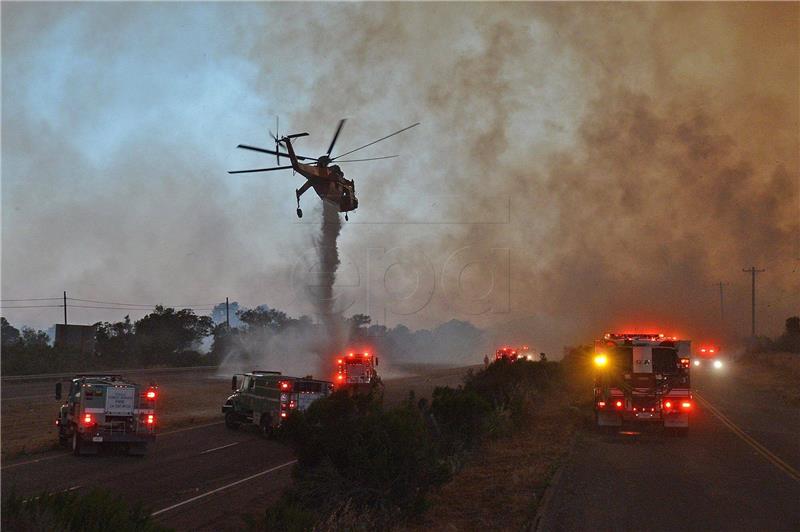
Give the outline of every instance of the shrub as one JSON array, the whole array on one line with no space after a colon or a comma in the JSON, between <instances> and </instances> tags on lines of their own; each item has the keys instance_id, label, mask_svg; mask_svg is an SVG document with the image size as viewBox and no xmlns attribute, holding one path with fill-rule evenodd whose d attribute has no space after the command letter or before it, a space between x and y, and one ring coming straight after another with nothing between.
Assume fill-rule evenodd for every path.
<instances>
[{"instance_id":1,"label":"shrub","mask_svg":"<svg viewBox=\"0 0 800 532\"><path fill-rule=\"evenodd\" d=\"M140 505L130 507L119 497L102 490L93 490L84 495L73 493L44 493L36 497L25 499L12 493L3 499L2 508L2 526L3 530L26 531L45 531L54 530L100 532L111 530L136 532L159 531L164 529L152 522L148 512Z\"/></svg>"}]
</instances>

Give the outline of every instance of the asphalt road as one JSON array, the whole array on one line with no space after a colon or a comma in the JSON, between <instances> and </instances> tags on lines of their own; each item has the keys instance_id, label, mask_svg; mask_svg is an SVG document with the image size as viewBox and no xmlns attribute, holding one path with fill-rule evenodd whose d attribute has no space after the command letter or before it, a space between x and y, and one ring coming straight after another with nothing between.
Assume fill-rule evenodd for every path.
<instances>
[{"instance_id":1,"label":"asphalt road","mask_svg":"<svg viewBox=\"0 0 800 532\"><path fill-rule=\"evenodd\" d=\"M644 431L638 436L589 432L579 439L568 462L556 476L537 528L547 531L596 530L727 530L800 530L800 409L786 406L766 394L748 388L746 379L732 367L724 373L693 372L697 403L688 438L667 437L658 431Z\"/></svg>"},{"instance_id":2,"label":"asphalt road","mask_svg":"<svg viewBox=\"0 0 800 532\"><path fill-rule=\"evenodd\" d=\"M263 439L254 428L245 427L236 431L227 429L220 421L214 424L183 428L162 433L145 457L132 457L119 453L102 453L97 456L75 457L65 451L52 451L4 463L0 471L4 493L12 489L22 496L34 496L43 491L86 490L95 486L121 495L131 503L141 501L161 524L180 530L241 530L243 514L259 515L274 501L291 482L291 471L294 459L289 448L277 442ZM389 403L401 399L413 388L418 395L427 395L435 385L459 384L465 369L433 370L429 375L386 380L386 396Z\"/></svg>"}]
</instances>

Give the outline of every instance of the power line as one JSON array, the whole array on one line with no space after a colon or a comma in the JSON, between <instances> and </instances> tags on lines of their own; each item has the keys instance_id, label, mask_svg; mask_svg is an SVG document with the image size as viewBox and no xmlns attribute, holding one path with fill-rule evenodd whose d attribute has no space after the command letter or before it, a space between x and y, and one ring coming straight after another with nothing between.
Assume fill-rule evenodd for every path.
<instances>
[{"instance_id":1,"label":"power line","mask_svg":"<svg viewBox=\"0 0 800 532\"><path fill-rule=\"evenodd\" d=\"M107 306L76 305L72 304L67 306L71 308L98 309L125 310L128 311L147 311L151 309L147 308L133 308L129 307ZM0 308L5 309L19 309L42 308L63 308L63 305L15 305L11 306L5 305L0 305ZM187 309L201 311L209 311L214 310L215 307L196 307L184 306L179 309ZM164 306L167 308L179 308L176 306Z\"/></svg>"},{"instance_id":2,"label":"power line","mask_svg":"<svg viewBox=\"0 0 800 532\"><path fill-rule=\"evenodd\" d=\"M0 302L19 302L40 301L46 301L57 300L55 301L61 300L61 297L58 297L54 298L38 298L16 299L0 299Z\"/></svg>"},{"instance_id":3,"label":"power line","mask_svg":"<svg viewBox=\"0 0 800 532\"><path fill-rule=\"evenodd\" d=\"M185 304L168 305L163 303L149 304L141 304L105 301L84 299L68 297L68 300L91 303L110 305L153 308L159 305L171 308L183 308L206 307L212 307L217 305L218 303Z\"/></svg>"},{"instance_id":4,"label":"power line","mask_svg":"<svg viewBox=\"0 0 800 532\"><path fill-rule=\"evenodd\" d=\"M7 309L14 309L35 308L62 308L62 305L34 305L14 306L0 305L0 308Z\"/></svg>"}]
</instances>

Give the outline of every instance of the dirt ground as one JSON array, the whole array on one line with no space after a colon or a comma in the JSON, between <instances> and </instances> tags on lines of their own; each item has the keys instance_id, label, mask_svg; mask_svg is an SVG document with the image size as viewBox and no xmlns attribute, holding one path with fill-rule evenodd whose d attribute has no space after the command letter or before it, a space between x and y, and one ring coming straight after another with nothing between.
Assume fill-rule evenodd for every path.
<instances>
[{"instance_id":1,"label":"dirt ground","mask_svg":"<svg viewBox=\"0 0 800 532\"><path fill-rule=\"evenodd\" d=\"M736 362L745 370L749 382L758 389L774 391L788 406L800 406L800 354L794 353L755 353L742 355Z\"/></svg>"},{"instance_id":2,"label":"dirt ground","mask_svg":"<svg viewBox=\"0 0 800 532\"><path fill-rule=\"evenodd\" d=\"M425 514L424 520L412 530L522 530L531 527L545 491L553 475L566 456L574 440L582 419L578 409L570 406L566 391L560 391L552 395L542 397L535 414L524 428L511 436L490 442L483 451L469 459L467 465L447 484L431 497L431 506Z\"/></svg>"}]
</instances>

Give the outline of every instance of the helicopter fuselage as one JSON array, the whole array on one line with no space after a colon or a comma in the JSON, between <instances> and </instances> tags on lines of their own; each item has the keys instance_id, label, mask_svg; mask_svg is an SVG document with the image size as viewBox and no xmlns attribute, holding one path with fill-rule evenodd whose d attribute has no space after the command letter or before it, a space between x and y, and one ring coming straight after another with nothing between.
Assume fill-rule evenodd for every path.
<instances>
[{"instance_id":1,"label":"helicopter fuselage","mask_svg":"<svg viewBox=\"0 0 800 532\"><path fill-rule=\"evenodd\" d=\"M289 138L281 139L286 145L293 169L307 179L307 184L299 190L299 194L303 194L309 183L321 199L336 204L341 212L348 212L357 209L358 201L355 195L355 188L354 181L346 179L337 165L329 166L325 164L311 165L298 162Z\"/></svg>"}]
</instances>

